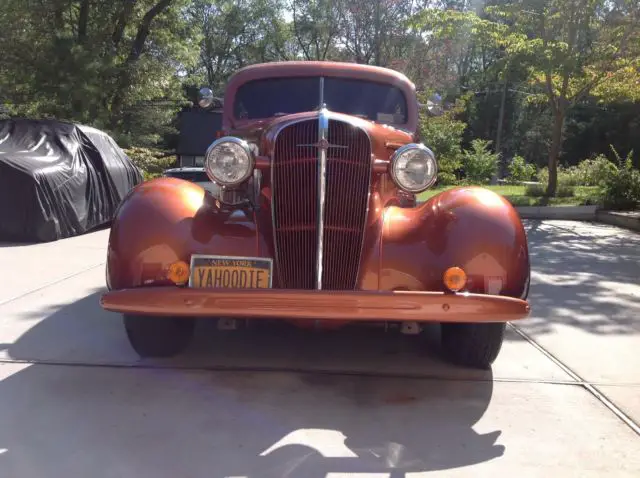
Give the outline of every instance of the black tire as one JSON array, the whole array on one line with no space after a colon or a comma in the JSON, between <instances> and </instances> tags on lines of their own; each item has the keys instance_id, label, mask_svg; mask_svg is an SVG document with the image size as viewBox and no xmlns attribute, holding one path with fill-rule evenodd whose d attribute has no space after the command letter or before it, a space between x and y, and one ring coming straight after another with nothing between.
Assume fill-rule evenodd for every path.
<instances>
[{"instance_id":1,"label":"black tire","mask_svg":"<svg viewBox=\"0 0 640 478\"><path fill-rule=\"evenodd\" d=\"M447 358L456 365L479 369L488 369L496 359L501 349L504 338L506 323L442 323L441 330L442 349Z\"/></svg>"},{"instance_id":2,"label":"black tire","mask_svg":"<svg viewBox=\"0 0 640 478\"><path fill-rule=\"evenodd\" d=\"M189 346L195 327L195 319L191 318L158 317L148 316L138 316L125 314L123 317L125 329L131 346L140 357L172 357L182 352Z\"/></svg>"}]
</instances>

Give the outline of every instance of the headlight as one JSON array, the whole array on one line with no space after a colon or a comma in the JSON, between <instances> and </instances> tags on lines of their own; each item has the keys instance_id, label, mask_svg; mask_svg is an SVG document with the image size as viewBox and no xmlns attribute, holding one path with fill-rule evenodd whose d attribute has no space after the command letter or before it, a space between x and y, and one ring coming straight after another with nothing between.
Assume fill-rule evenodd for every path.
<instances>
[{"instance_id":1,"label":"headlight","mask_svg":"<svg viewBox=\"0 0 640 478\"><path fill-rule=\"evenodd\" d=\"M399 148L394 154L391 159L390 170L391 176L395 183L401 188L409 192L416 193L422 192L429 188L435 181L437 177L437 163L433 152L428 148L421 144L409 144Z\"/></svg>"},{"instance_id":2,"label":"headlight","mask_svg":"<svg viewBox=\"0 0 640 478\"><path fill-rule=\"evenodd\" d=\"M235 186L240 184L246 180L252 175L255 164L255 158L248 143L241 139L234 137L224 137L213 142L207 151L205 159L205 169L210 179L221 186Z\"/></svg>"}]
</instances>

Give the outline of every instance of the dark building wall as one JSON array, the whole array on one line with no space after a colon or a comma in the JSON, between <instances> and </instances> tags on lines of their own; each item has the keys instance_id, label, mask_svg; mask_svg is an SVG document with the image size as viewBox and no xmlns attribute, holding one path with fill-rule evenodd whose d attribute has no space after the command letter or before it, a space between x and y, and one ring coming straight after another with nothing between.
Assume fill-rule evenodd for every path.
<instances>
[{"instance_id":1,"label":"dark building wall","mask_svg":"<svg viewBox=\"0 0 640 478\"><path fill-rule=\"evenodd\" d=\"M177 153L180 156L204 156L208 147L216 138L216 134L222 127L222 113L215 111L192 110L180 112L179 124L180 132Z\"/></svg>"}]
</instances>

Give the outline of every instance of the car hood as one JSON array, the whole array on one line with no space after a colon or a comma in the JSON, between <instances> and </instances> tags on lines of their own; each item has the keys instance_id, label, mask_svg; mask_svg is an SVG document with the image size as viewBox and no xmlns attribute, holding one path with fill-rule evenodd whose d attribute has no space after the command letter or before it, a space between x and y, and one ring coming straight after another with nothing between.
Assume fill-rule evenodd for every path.
<instances>
[{"instance_id":1,"label":"car hood","mask_svg":"<svg viewBox=\"0 0 640 478\"><path fill-rule=\"evenodd\" d=\"M365 130L371 139L372 143L372 149L378 159L386 159L396 149L415 140L414 135L404 130L388 125L346 114L330 112L333 119L349 122ZM231 135L241 137L260 146L261 155L271 155L275 133L289 124L308 119L318 119L319 112L315 111L287 115L280 117L246 122L232 131Z\"/></svg>"}]
</instances>

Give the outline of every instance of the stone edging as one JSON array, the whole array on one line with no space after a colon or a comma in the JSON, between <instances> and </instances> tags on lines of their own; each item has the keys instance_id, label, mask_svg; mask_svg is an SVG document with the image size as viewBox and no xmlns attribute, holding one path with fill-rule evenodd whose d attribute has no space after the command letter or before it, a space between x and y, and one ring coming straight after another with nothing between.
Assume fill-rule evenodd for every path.
<instances>
[{"instance_id":1,"label":"stone edging","mask_svg":"<svg viewBox=\"0 0 640 478\"><path fill-rule=\"evenodd\" d=\"M619 212L598 210L596 216L596 220L603 223L618 226L640 232L640 212Z\"/></svg>"},{"instance_id":2,"label":"stone edging","mask_svg":"<svg viewBox=\"0 0 640 478\"><path fill-rule=\"evenodd\" d=\"M515 208L523 219L550 219L573 220L596 220L598 208L598 206L519 206Z\"/></svg>"},{"instance_id":3,"label":"stone edging","mask_svg":"<svg viewBox=\"0 0 640 478\"><path fill-rule=\"evenodd\" d=\"M629 229L640 232L640 212L622 212L601 210L598 206L545 206L541 207L515 207L522 219L543 219L572 220L591 221L613 225Z\"/></svg>"}]
</instances>

